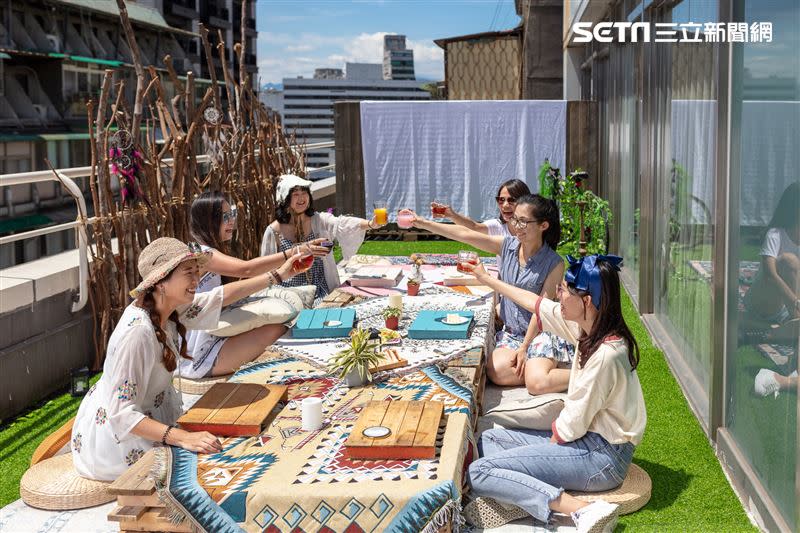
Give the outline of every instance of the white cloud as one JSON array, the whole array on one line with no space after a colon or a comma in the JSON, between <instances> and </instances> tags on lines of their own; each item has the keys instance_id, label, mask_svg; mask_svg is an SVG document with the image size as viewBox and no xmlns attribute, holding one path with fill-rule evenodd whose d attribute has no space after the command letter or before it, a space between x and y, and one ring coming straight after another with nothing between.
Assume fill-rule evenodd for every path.
<instances>
[{"instance_id":1,"label":"white cloud","mask_svg":"<svg viewBox=\"0 0 800 533\"><path fill-rule=\"evenodd\" d=\"M281 53L272 52L268 55L262 52L259 64L261 81L275 82L285 77L312 76L314 69L326 67L343 68L346 62L383 63L383 38L388 32L362 33L352 37L331 37L307 33L296 35L285 33L261 32L258 37L263 48L273 48L277 45L282 47ZM418 78L443 79L443 51L430 40L407 40L407 46L414 50L415 71ZM303 57L294 56L297 53L304 53Z\"/></svg>"},{"instance_id":2,"label":"white cloud","mask_svg":"<svg viewBox=\"0 0 800 533\"><path fill-rule=\"evenodd\" d=\"M307 44L301 44L297 45L289 45L284 49L288 52L305 52L313 50L314 46Z\"/></svg>"}]
</instances>

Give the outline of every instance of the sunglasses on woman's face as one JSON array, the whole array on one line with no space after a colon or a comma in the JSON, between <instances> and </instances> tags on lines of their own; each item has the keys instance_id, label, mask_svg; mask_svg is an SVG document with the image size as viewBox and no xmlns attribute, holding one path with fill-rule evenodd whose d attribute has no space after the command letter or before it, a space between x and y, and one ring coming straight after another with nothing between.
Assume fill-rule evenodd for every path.
<instances>
[{"instance_id":1,"label":"sunglasses on woman's face","mask_svg":"<svg viewBox=\"0 0 800 533\"><path fill-rule=\"evenodd\" d=\"M518 199L510 197L498 196L495 198L497 203L501 205L505 203L507 203L510 205L516 205L517 200Z\"/></svg>"},{"instance_id":2,"label":"sunglasses on woman's face","mask_svg":"<svg viewBox=\"0 0 800 533\"><path fill-rule=\"evenodd\" d=\"M230 223L235 221L237 218L237 208L233 207L227 212L223 212L222 215L222 220L224 224Z\"/></svg>"}]
</instances>

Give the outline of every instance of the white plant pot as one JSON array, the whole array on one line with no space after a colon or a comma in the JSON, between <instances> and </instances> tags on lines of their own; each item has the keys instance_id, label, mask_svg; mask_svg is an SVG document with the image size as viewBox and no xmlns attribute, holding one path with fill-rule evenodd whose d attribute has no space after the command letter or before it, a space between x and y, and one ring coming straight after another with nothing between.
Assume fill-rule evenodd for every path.
<instances>
[{"instance_id":1,"label":"white plant pot","mask_svg":"<svg viewBox=\"0 0 800 533\"><path fill-rule=\"evenodd\" d=\"M362 375L359 366L351 370L343 379L344 384L348 387L358 387L366 385L368 381L369 376L369 372L365 369L366 380Z\"/></svg>"}]
</instances>

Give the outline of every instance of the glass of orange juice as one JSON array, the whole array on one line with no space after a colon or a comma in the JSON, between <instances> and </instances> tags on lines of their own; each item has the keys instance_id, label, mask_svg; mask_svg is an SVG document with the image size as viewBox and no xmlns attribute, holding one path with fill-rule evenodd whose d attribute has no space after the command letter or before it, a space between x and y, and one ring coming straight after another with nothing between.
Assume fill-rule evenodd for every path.
<instances>
[{"instance_id":1,"label":"glass of orange juice","mask_svg":"<svg viewBox=\"0 0 800 533\"><path fill-rule=\"evenodd\" d=\"M374 211L373 211L376 224L381 225L387 224L388 220L388 214L387 205L386 201L378 200L373 203Z\"/></svg>"}]
</instances>

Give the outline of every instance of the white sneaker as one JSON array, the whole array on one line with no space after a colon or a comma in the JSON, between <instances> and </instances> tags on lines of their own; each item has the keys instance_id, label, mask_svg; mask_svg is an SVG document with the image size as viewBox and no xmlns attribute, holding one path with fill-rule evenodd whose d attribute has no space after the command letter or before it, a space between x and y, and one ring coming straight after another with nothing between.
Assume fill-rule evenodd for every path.
<instances>
[{"instance_id":1,"label":"white sneaker","mask_svg":"<svg viewBox=\"0 0 800 533\"><path fill-rule=\"evenodd\" d=\"M602 500L597 500L573 513L571 515L576 527L578 533L604 533L612 531L617 522L619 505L609 503Z\"/></svg>"},{"instance_id":2,"label":"white sneaker","mask_svg":"<svg viewBox=\"0 0 800 533\"><path fill-rule=\"evenodd\" d=\"M755 377L754 386L755 392L759 395L763 397L773 394L777 398L780 390L780 386L775 377L775 372L768 369L761 369Z\"/></svg>"}]
</instances>

